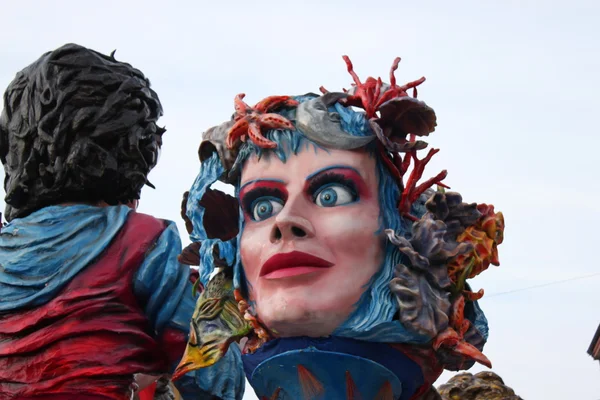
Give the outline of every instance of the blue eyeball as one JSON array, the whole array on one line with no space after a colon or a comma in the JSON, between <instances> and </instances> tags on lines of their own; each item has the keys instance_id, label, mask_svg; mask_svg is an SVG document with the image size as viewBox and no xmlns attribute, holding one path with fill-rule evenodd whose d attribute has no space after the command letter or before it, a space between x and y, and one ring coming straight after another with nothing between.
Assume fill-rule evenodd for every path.
<instances>
[{"instance_id":1,"label":"blue eyeball","mask_svg":"<svg viewBox=\"0 0 600 400\"><path fill-rule=\"evenodd\" d=\"M256 200L252 206L252 216L255 221L261 221L269 218L278 213L284 207L280 200L272 198L262 198Z\"/></svg>"},{"instance_id":2,"label":"blue eyeball","mask_svg":"<svg viewBox=\"0 0 600 400\"><path fill-rule=\"evenodd\" d=\"M322 189L316 194L315 198L315 202L318 206L323 207L332 207L347 204L352 202L355 200L353 195L350 189L344 186L338 185L331 185Z\"/></svg>"}]
</instances>

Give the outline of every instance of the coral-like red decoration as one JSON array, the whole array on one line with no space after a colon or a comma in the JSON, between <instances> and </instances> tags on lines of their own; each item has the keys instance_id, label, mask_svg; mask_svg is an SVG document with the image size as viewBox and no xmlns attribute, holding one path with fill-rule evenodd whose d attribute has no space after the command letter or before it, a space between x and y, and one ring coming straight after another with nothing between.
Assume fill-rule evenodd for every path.
<instances>
[{"instance_id":1,"label":"coral-like red decoration","mask_svg":"<svg viewBox=\"0 0 600 400\"><path fill-rule=\"evenodd\" d=\"M425 158L418 160L417 155L418 146L414 146L411 150L406 151L403 157L395 153L391 155L385 147L380 145L379 148L382 158L396 179L402 191L401 201L399 205L399 210L402 216L414 221L419 219L410 214L411 204L426 190L434 185L449 188L441 182L447 175L447 171L443 170L434 177L418 185L424 171L425 166L439 150L431 149ZM417 87L425 81L424 77L401 86L396 85L395 71L399 68L400 56L395 59L390 70L390 85L384 84L380 78L369 77L363 84L353 68L352 63L348 56L342 56L354 81L352 94L345 99L339 100L346 105L364 108L367 118L371 119L378 118L377 113L381 106L390 100L408 96L407 90L413 88L413 97L417 98ZM412 163L413 168L406 182L402 180ZM408 142L416 143L416 136L411 134ZM327 93L327 89L320 87L321 92Z\"/></svg>"},{"instance_id":2,"label":"coral-like red decoration","mask_svg":"<svg viewBox=\"0 0 600 400\"><path fill-rule=\"evenodd\" d=\"M253 142L253 143L262 148L275 148L277 144L265 138L262 133L262 129L286 129L290 130L294 129L293 124L287 119L278 114L270 112L279 108L296 106L300 103L288 96L271 96L264 99L258 103L253 107L248 106L243 100L245 94L237 94L234 101L235 113L234 119L235 123L230 129L227 134L226 146L231 149L235 146L238 139L245 141L248 136Z\"/></svg>"},{"instance_id":3,"label":"coral-like red decoration","mask_svg":"<svg viewBox=\"0 0 600 400\"><path fill-rule=\"evenodd\" d=\"M470 321L464 317L465 298L461 293L454 303L450 317L450 321L449 327L436 336L433 341L433 347L436 351L443 347L451 352L478 362L490 368L492 367L490 360L480 351L475 347L464 340L464 336L470 326Z\"/></svg>"},{"instance_id":4,"label":"coral-like red decoration","mask_svg":"<svg viewBox=\"0 0 600 400\"><path fill-rule=\"evenodd\" d=\"M413 88L413 97L417 97L417 87L427 79L424 77L401 86L396 85L395 71L397 70L401 58L397 57L394 61L390 70L390 85L384 85L381 78L368 77L363 84L353 68L352 62L348 56L344 55L343 58L347 66L348 70L354 81L353 85L354 89L354 93L344 100L340 101L347 105L359 107L365 110L367 118L374 118L380 106L390 100L395 98L408 96L407 90ZM321 86L321 92L325 93L328 91Z\"/></svg>"},{"instance_id":5,"label":"coral-like red decoration","mask_svg":"<svg viewBox=\"0 0 600 400\"><path fill-rule=\"evenodd\" d=\"M404 177L412 161L412 170L406 182L402 184L402 194L399 206L399 210L401 215L414 221L419 219L410 214L411 205L419 198L419 196L434 185L437 185L446 188L450 188L441 182L447 175L447 171L443 170L435 176L418 185L418 183L422 176L426 165L431 160L432 156L439 152L439 149L430 149L426 157L422 159L418 159L416 150L412 150L406 153L401 161L397 156L395 165L398 169L401 177ZM410 141L415 141L415 136L411 135Z\"/></svg>"}]
</instances>

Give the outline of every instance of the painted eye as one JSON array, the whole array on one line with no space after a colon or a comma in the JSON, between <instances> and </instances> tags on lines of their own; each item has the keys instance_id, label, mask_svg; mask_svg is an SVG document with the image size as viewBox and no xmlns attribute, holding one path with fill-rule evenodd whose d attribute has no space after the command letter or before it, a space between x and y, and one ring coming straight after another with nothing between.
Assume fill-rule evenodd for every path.
<instances>
[{"instance_id":1,"label":"painted eye","mask_svg":"<svg viewBox=\"0 0 600 400\"><path fill-rule=\"evenodd\" d=\"M255 200L252 206L252 216L255 221L261 221L267 219L276 214L280 211L283 207L281 200L273 198L263 198L265 197Z\"/></svg>"},{"instance_id":2,"label":"painted eye","mask_svg":"<svg viewBox=\"0 0 600 400\"><path fill-rule=\"evenodd\" d=\"M315 202L318 206L323 207L332 207L336 206L343 205L354 202L356 200L355 197L350 189L344 186L338 185L331 185L322 189L316 194L315 198Z\"/></svg>"}]
</instances>

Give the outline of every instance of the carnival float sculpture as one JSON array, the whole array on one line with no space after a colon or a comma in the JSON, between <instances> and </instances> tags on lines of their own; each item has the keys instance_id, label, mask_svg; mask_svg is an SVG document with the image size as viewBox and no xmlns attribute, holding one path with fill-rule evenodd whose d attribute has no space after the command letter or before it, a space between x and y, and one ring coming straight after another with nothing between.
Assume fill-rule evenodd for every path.
<instances>
[{"instance_id":1,"label":"carnival float sculpture","mask_svg":"<svg viewBox=\"0 0 600 400\"><path fill-rule=\"evenodd\" d=\"M6 174L4 182L7 224L0 231L0 398L4 400L129 400L141 388L134 377L169 375L179 362L188 340L188 328L195 306L191 293L190 268L176 261L182 247L175 223L135 212L142 187L151 184L146 177L156 164L165 130L157 125L163 107L143 73L126 63L74 44L68 44L43 56L16 75L4 94L4 106L0 119L0 158ZM231 398L244 389L244 374L223 373L215 366L189 373L177 382L179 392L188 399ZM220 366L225 367L238 361L226 358Z\"/></svg>"},{"instance_id":2,"label":"carnival float sculpture","mask_svg":"<svg viewBox=\"0 0 600 400\"><path fill-rule=\"evenodd\" d=\"M237 375L242 368L259 399L419 399L436 392L432 385L444 370L466 370L476 362L492 366L482 351L488 336L488 323L477 302L484 290L473 291L467 282L491 265L499 265L497 247L503 241L504 217L489 204L468 203L443 183L446 170L423 182L424 168L438 150L430 149L424 157L419 155L428 145L422 139L436 129L435 111L417 97L417 89L425 77L399 87L394 76L400 59L393 61L388 83L371 77L361 82L348 57L343 57L353 81L351 89L333 93L321 87L322 95L271 96L250 107L244 100L245 94L236 95L233 118L204 132L199 151L201 169L191 189L183 195L182 212L192 243L180 254L180 262L199 267L199 278L192 293L197 300L186 351L173 377L174 381L193 371L230 361L228 372ZM234 186L234 197L212 187L217 181Z\"/></svg>"}]
</instances>

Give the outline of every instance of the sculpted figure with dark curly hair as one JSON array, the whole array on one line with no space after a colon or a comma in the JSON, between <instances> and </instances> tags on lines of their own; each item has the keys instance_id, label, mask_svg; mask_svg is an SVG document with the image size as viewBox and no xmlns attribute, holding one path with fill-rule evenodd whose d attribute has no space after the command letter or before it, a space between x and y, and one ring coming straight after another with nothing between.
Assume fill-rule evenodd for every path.
<instances>
[{"instance_id":1,"label":"sculpted figure with dark curly hair","mask_svg":"<svg viewBox=\"0 0 600 400\"><path fill-rule=\"evenodd\" d=\"M159 98L142 72L128 64L78 45L68 44L44 55L17 75L4 94L4 106L0 119L0 159L5 171L6 223L0 235L0 399L34 399L129 400L140 387L135 380L136 374L158 377L172 372L183 353L194 305L190 269L176 261L182 245L175 224L136 212L141 190L151 169L156 165L164 131L156 124L163 111ZM186 374L178 383L179 393L195 398L242 398L244 377L219 373L219 366Z\"/></svg>"}]
</instances>

